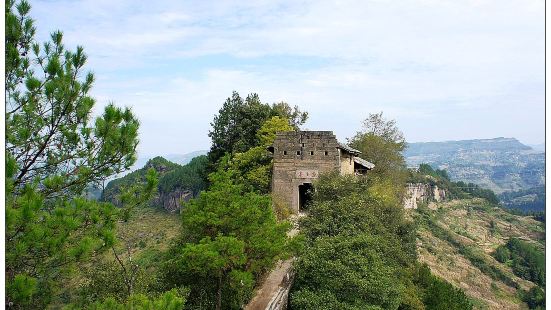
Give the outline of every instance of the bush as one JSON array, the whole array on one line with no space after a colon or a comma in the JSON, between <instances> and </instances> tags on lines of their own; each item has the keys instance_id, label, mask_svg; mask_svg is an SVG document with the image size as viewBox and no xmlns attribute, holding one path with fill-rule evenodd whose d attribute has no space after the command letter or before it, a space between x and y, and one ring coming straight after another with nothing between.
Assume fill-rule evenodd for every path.
<instances>
[{"instance_id":1,"label":"bush","mask_svg":"<svg viewBox=\"0 0 551 310\"><path fill-rule=\"evenodd\" d=\"M517 238L510 238L506 244L497 248L493 255L499 261L503 263L510 261L514 274L522 278L533 282L541 286L545 287L545 254L536 246L530 243L521 240Z\"/></svg>"},{"instance_id":2,"label":"bush","mask_svg":"<svg viewBox=\"0 0 551 310\"><path fill-rule=\"evenodd\" d=\"M405 219L401 204L381 185L384 181L377 177L370 176L359 178L330 174L321 176L315 186L316 190L309 212L309 216L301 220L301 234L305 236L305 247L297 261L295 281L290 293L290 305L292 309L440 309L444 304L453 309L470 309L470 304L462 291L432 276L427 268L423 274L424 282L411 279L420 279L419 275L415 243L416 239L414 223Z\"/></svg>"},{"instance_id":3,"label":"bush","mask_svg":"<svg viewBox=\"0 0 551 310\"><path fill-rule=\"evenodd\" d=\"M523 301L527 303L530 309L545 309L545 293L540 287L536 286L534 286L527 292L523 294Z\"/></svg>"}]
</instances>

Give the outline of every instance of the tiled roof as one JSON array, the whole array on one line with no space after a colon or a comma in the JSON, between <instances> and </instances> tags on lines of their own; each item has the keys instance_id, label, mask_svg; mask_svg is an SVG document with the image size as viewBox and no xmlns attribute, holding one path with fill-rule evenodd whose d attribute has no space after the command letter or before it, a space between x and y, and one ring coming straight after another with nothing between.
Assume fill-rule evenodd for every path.
<instances>
[{"instance_id":1,"label":"tiled roof","mask_svg":"<svg viewBox=\"0 0 551 310\"><path fill-rule=\"evenodd\" d=\"M373 169L375 166L374 164L367 161L363 159L358 157L354 157L354 162L358 164L363 166L369 170Z\"/></svg>"},{"instance_id":2,"label":"tiled roof","mask_svg":"<svg viewBox=\"0 0 551 310\"><path fill-rule=\"evenodd\" d=\"M338 143L338 148L339 148L345 151L354 155L358 155L362 153L361 152L348 146L348 145L342 143Z\"/></svg>"}]
</instances>

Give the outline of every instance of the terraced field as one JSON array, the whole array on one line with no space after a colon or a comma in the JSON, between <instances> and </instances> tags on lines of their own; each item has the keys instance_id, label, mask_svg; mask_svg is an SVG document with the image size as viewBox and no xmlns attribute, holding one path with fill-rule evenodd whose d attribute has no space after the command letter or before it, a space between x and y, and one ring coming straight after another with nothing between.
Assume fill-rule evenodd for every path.
<instances>
[{"instance_id":1,"label":"terraced field","mask_svg":"<svg viewBox=\"0 0 551 310\"><path fill-rule=\"evenodd\" d=\"M419 220L418 241L418 252L421 261L427 263L434 273L455 285L465 290L466 294L472 298L476 309L527 309L527 305L521 301L519 291L531 289L535 284L514 275L510 267L495 260L490 254L499 246L506 243L509 238L515 237L535 244L543 250L545 246L545 225L529 217L512 215L499 208L489 206L483 199L471 199L434 203L411 212Z\"/></svg>"}]
</instances>

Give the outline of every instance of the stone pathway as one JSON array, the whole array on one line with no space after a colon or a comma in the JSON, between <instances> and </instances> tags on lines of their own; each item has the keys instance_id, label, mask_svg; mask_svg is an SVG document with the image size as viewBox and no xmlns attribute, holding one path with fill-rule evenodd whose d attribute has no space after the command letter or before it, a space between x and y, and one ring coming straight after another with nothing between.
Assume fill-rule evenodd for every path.
<instances>
[{"instance_id":1,"label":"stone pathway","mask_svg":"<svg viewBox=\"0 0 551 310\"><path fill-rule=\"evenodd\" d=\"M287 296L292 283L292 263L295 258L292 258L282 262L280 261L274 269L270 273L262 285L256 292L255 296L245 308L247 310L268 310L285 309L287 301Z\"/></svg>"},{"instance_id":2,"label":"stone pathway","mask_svg":"<svg viewBox=\"0 0 551 310\"><path fill-rule=\"evenodd\" d=\"M279 310L286 309L289 291L291 287L293 278L292 262L296 259L292 258L287 260L278 262L276 266L268 275L250 302L245 308L247 310ZM294 215L289 218L294 227L286 234L290 239L299 233L298 222L301 217L306 216L307 215L303 213L299 213L298 215Z\"/></svg>"}]
</instances>

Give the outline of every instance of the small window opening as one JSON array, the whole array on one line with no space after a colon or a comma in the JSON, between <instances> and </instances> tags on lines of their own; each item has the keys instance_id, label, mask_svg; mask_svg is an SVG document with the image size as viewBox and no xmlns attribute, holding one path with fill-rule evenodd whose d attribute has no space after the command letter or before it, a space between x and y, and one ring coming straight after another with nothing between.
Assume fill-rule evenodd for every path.
<instances>
[{"instance_id":1,"label":"small window opening","mask_svg":"<svg viewBox=\"0 0 551 310\"><path fill-rule=\"evenodd\" d=\"M283 151L283 155L287 155L287 151Z\"/></svg>"},{"instance_id":2,"label":"small window opening","mask_svg":"<svg viewBox=\"0 0 551 310\"><path fill-rule=\"evenodd\" d=\"M301 146L304 147L305 145L305 143L301 143Z\"/></svg>"},{"instance_id":3,"label":"small window opening","mask_svg":"<svg viewBox=\"0 0 551 310\"><path fill-rule=\"evenodd\" d=\"M301 152L299 151L296 152L297 155L301 155Z\"/></svg>"},{"instance_id":4,"label":"small window opening","mask_svg":"<svg viewBox=\"0 0 551 310\"><path fill-rule=\"evenodd\" d=\"M325 151L324 154L326 157L328 155L328 151Z\"/></svg>"},{"instance_id":5,"label":"small window opening","mask_svg":"<svg viewBox=\"0 0 551 310\"><path fill-rule=\"evenodd\" d=\"M314 152L312 151L310 151L310 155L314 155Z\"/></svg>"}]
</instances>

